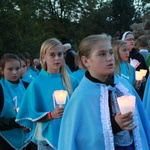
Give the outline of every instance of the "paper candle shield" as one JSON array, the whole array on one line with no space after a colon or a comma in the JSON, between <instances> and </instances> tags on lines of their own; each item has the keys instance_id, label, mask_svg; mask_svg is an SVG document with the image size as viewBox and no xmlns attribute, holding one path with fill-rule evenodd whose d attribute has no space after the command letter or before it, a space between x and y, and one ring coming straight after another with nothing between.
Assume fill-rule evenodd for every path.
<instances>
[{"instance_id":1,"label":"paper candle shield","mask_svg":"<svg viewBox=\"0 0 150 150\"><path fill-rule=\"evenodd\" d=\"M124 114L131 111L132 112L134 113L135 105L135 96L131 95L129 96L122 96L117 98L117 101L122 115L123 114Z\"/></svg>"},{"instance_id":2,"label":"paper candle shield","mask_svg":"<svg viewBox=\"0 0 150 150\"><path fill-rule=\"evenodd\" d=\"M54 91L54 97L56 101L57 104L60 105L65 104L66 103L67 91L63 90L58 90Z\"/></svg>"}]
</instances>

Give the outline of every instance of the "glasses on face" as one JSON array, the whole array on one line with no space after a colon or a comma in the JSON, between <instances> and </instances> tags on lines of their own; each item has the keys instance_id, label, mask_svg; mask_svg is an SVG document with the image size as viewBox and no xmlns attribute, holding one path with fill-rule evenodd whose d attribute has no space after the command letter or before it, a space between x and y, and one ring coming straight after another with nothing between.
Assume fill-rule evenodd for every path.
<instances>
[{"instance_id":1,"label":"glasses on face","mask_svg":"<svg viewBox=\"0 0 150 150\"><path fill-rule=\"evenodd\" d=\"M135 39L133 38L128 38L130 39L126 39L126 41L135 41Z\"/></svg>"}]
</instances>

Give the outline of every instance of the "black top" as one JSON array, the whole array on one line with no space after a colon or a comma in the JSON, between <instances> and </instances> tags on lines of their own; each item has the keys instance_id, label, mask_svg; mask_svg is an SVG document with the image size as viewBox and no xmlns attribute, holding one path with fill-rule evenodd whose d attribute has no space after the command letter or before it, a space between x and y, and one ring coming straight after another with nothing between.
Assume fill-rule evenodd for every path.
<instances>
[{"instance_id":1,"label":"black top","mask_svg":"<svg viewBox=\"0 0 150 150\"><path fill-rule=\"evenodd\" d=\"M73 73L75 71L78 70L78 68L75 62L75 54L76 54L74 50L70 49L66 51L65 56L65 61L68 66Z\"/></svg>"}]
</instances>

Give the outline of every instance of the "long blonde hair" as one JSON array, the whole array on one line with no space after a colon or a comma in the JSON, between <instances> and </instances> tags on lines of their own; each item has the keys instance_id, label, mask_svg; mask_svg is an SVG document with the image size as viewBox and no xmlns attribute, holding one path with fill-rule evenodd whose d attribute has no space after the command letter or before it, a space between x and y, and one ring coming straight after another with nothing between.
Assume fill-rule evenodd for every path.
<instances>
[{"instance_id":1,"label":"long blonde hair","mask_svg":"<svg viewBox=\"0 0 150 150\"><path fill-rule=\"evenodd\" d=\"M120 76L120 66L121 60L119 52L120 47L124 44L127 44L127 42L122 40L117 40L113 42L112 45L114 55L115 65L115 73L119 74ZM130 74L131 74L131 70L127 61L125 61L126 64Z\"/></svg>"},{"instance_id":2,"label":"long blonde hair","mask_svg":"<svg viewBox=\"0 0 150 150\"><path fill-rule=\"evenodd\" d=\"M58 45L62 47L62 53L64 50L63 51L63 46L62 44L58 39L54 38L51 38L46 40L42 43L40 51L40 61L43 69L47 71L47 66L46 62L44 62L42 58L45 53L46 55L47 50L48 51L53 47ZM66 69L65 59L63 59L63 62L61 67L60 68L60 72L62 75L62 77L63 83L65 87L69 93L70 95L72 92L72 87L70 79L68 73Z\"/></svg>"}]
</instances>

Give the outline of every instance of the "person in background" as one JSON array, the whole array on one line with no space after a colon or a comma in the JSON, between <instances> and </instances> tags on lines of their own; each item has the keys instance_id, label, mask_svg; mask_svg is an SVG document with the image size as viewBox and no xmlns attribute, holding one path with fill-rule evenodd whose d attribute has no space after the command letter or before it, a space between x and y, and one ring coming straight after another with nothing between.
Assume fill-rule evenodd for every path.
<instances>
[{"instance_id":1,"label":"person in background","mask_svg":"<svg viewBox=\"0 0 150 150\"><path fill-rule=\"evenodd\" d=\"M71 75L74 77L75 77L75 78L78 82L79 84L85 74L86 70L82 64L79 58L79 56L78 51L75 56L75 62L79 69L78 70L73 72Z\"/></svg>"},{"instance_id":2,"label":"person in background","mask_svg":"<svg viewBox=\"0 0 150 150\"><path fill-rule=\"evenodd\" d=\"M80 42L78 50L79 56L83 66L87 69L85 75L78 86L73 93L65 109L61 124L59 137L58 150L115 150L126 150L145 149L149 149L150 145L150 132L149 130L150 126L145 110L141 101L139 97L131 84L125 79L121 77L114 73L114 61L113 52L111 44L111 36L104 34L100 34L98 35L92 35L85 38ZM117 102L117 98L123 95L132 95L136 96L136 105L134 113L130 111L124 114L121 114Z\"/></svg>"},{"instance_id":3,"label":"person in background","mask_svg":"<svg viewBox=\"0 0 150 150\"><path fill-rule=\"evenodd\" d=\"M69 93L68 94L69 97L77 86L78 85L76 80L71 76L67 73L66 68L63 52L63 46L59 40L55 38L45 40L41 46L40 55L40 60L42 67L39 76L36 77L30 84L28 88L22 101L22 105L20 106L20 110L21 109L17 115L16 121L24 126L25 126L32 130L33 140L37 140L38 146L38 150L56 150L57 148L59 133L59 131L61 120L64 110L65 105L61 107L55 104L54 97L53 99L53 94L55 90L65 90Z\"/></svg>"},{"instance_id":4,"label":"person in background","mask_svg":"<svg viewBox=\"0 0 150 150\"><path fill-rule=\"evenodd\" d=\"M41 70L41 66L40 59L39 58L35 58L33 61L35 68L36 68L40 71Z\"/></svg>"},{"instance_id":5,"label":"person in background","mask_svg":"<svg viewBox=\"0 0 150 150\"><path fill-rule=\"evenodd\" d=\"M144 69L147 70L147 73L145 77L145 80L142 80L141 86L140 87L137 92L138 92L138 93L142 100L143 98L144 90L145 88L146 80L148 76L149 72L148 68L146 64L143 56L138 51L135 47L135 40L133 32L129 31L126 31L122 36L122 40L125 41L127 41L129 49L129 62L131 63L132 60L136 60L140 63L139 64L136 68L135 67L136 71L140 71L140 69Z\"/></svg>"},{"instance_id":6,"label":"person in background","mask_svg":"<svg viewBox=\"0 0 150 150\"><path fill-rule=\"evenodd\" d=\"M21 63L21 68L20 77L23 81L25 79L23 78L26 73L27 69L27 62L25 58L22 54L18 55L19 58Z\"/></svg>"},{"instance_id":7,"label":"person in background","mask_svg":"<svg viewBox=\"0 0 150 150\"><path fill-rule=\"evenodd\" d=\"M21 54L25 57L25 58L27 62L27 70L25 75L24 76L23 80L29 83L39 75L39 70L38 69L34 67L32 59L29 53L27 52L25 52Z\"/></svg>"},{"instance_id":8,"label":"person in background","mask_svg":"<svg viewBox=\"0 0 150 150\"><path fill-rule=\"evenodd\" d=\"M20 80L20 74L21 64L20 60L17 55L11 53L7 53L5 54L4 54L0 61L0 71L3 76L1 80L0 81L0 150L9 150L22 149L26 147L31 141L30 137L28 135L28 130L24 127L15 122L15 119L21 103L22 98L28 85L29 84ZM30 149L28 146L28 150L34 150L34 149L30 147Z\"/></svg>"},{"instance_id":9,"label":"person in background","mask_svg":"<svg viewBox=\"0 0 150 150\"><path fill-rule=\"evenodd\" d=\"M67 43L63 44L63 45L65 52L65 61L67 65L73 73L75 71L79 68L76 66L75 60L75 56L76 52L72 49L72 47L70 43Z\"/></svg>"},{"instance_id":10,"label":"person in background","mask_svg":"<svg viewBox=\"0 0 150 150\"><path fill-rule=\"evenodd\" d=\"M140 55L141 53L144 58L147 66L149 69L150 63L150 52L148 50L148 41L146 37L144 36L140 36L136 41L136 47L138 48Z\"/></svg>"},{"instance_id":11,"label":"person in background","mask_svg":"<svg viewBox=\"0 0 150 150\"><path fill-rule=\"evenodd\" d=\"M135 81L135 68L128 63L129 53L128 45L126 41L118 40L116 41L114 41L112 45L113 50L114 54L115 66L115 73L116 73L125 78L129 81L130 84L131 82L131 85L134 85Z\"/></svg>"},{"instance_id":12,"label":"person in background","mask_svg":"<svg viewBox=\"0 0 150 150\"><path fill-rule=\"evenodd\" d=\"M134 87L137 91L141 85L141 82L137 81L136 82L135 75L135 68L131 65L128 63L129 52L128 45L126 41L118 40L117 40L113 42L112 46L114 54L115 66L115 73L123 77L128 80L129 83L134 86Z\"/></svg>"}]
</instances>

